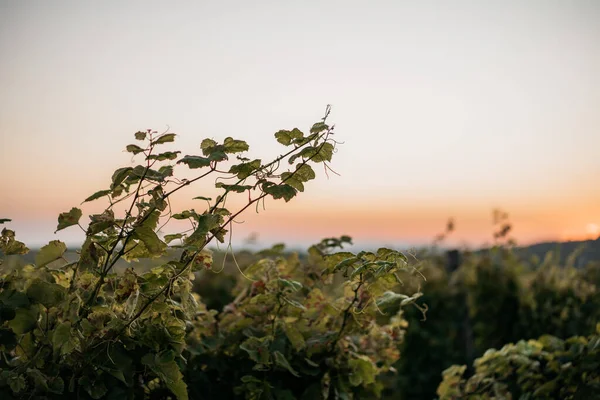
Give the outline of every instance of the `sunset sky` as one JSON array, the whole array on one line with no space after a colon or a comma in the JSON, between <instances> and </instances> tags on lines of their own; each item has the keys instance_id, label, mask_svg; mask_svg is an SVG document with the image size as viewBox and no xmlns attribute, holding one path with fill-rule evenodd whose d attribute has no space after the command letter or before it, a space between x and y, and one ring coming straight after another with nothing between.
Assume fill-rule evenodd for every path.
<instances>
[{"instance_id":1,"label":"sunset sky","mask_svg":"<svg viewBox=\"0 0 600 400\"><path fill-rule=\"evenodd\" d=\"M23 242L35 246L57 238L74 244L83 237L76 227L54 234L57 214L77 205L95 191L108 188L113 170L134 163L124 150L139 129L170 130L179 135L173 147L185 154L200 154L199 144L206 136L220 141L229 135L250 142L250 156L271 158L284 152L272 135L278 130L297 127L307 131L331 103L337 139L343 142L331 165L340 177L317 168L317 179L306 184L306 191L288 203L272 201L258 215L251 211L235 229L233 243L241 243L250 233L257 232L261 246L283 241L300 247L328 236L350 234L358 245L417 245L431 242L451 216L457 221L451 244L478 246L492 239L492 209L501 207L510 214L516 240L524 245L543 240L596 238L600 233L600 3L596 1L234 1L0 1L0 218L13 218L8 225ZM176 208L201 207L197 200L187 200L203 194L201 186L175 199ZM102 203L83 206L84 215L101 210Z\"/></svg>"}]
</instances>

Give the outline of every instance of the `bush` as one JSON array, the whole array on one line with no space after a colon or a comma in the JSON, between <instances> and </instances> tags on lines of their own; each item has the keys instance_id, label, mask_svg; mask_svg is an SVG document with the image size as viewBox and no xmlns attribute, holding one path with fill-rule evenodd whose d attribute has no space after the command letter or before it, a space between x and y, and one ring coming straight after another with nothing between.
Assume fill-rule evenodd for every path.
<instances>
[{"instance_id":1,"label":"bush","mask_svg":"<svg viewBox=\"0 0 600 400\"><path fill-rule=\"evenodd\" d=\"M143 164L116 169L109 188L92 194L84 202L106 199L109 204L103 213L91 215L84 242L75 261L65 263L66 244L56 240L41 248L33 263L0 274L0 396L4 398L150 399L227 398L330 398L377 397L383 387L377 377L399 358L396 346L406 325L399 310L386 324L378 324L376 316L389 309L414 303L420 293L402 294L393 292L402 274L413 276L403 254L389 249L354 254L335 250L350 242L350 238L328 239L309 249L310 258L304 264L295 255L283 256L280 245L262 254L257 261L242 270L245 278L228 297L227 289L211 293L214 309L209 311L193 288L195 277L213 269L212 255L206 246L215 241L225 243L227 230L240 214L268 198L290 200L316 176L310 164L321 163L327 168L334 152L333 128L326 124L327 116L312 126L308 135L297 129L275 132L277 141L287 147L286 153L267 163L239 155L250 149L245 142L228 137L221 143L206 138L201 142L202 155L181 155L179 151L160 151L166 143L174 142L175 134L149 131L134 133L138 144L127 145L127 152L144 157ZM207 205L201 214L193 209L173 212L169 199L173 194L208 177L215 177L216 198L194 197ZM2 229L0 249L5 257L26 254L28 250L11 229ZM79 225L83 210L74 208L59 215L57 230ZM190 222L189 230L162 235L165 223L172 219ZM226 200L237 194L248 201L237 212L226 209ZM176 178L173 170L180 164L199 174L189 178ZM121 262L142 260L140 267L119 271L115 266ZM115 211L126 201L128 205L124 215ZM287 161L291 170L279 171L281 164Z\"/></svg>"},{"instance_id":2,"label":"bush","mask_svg":"<svg viewBox=\"0 0 600 400\"><path fill-rule=\"evenodd\" d=\"M461 399L465 398L482 399L600 399L600 323L596 328L596 333L587 337L577 336L564 340L548 335L542 336L538 340L520 341L515 344L509 344L498 350L489 350L474 363L475 374L466 380L463 376L467 366L453 366L444 371L442 381L437 392L441 400Z\"/></svg>"},{"instance_id":3,"label":"bush","mask_svg":"<svg viewBox=\"0 0 600 400\"><path fill-rule=\"evenodd\" d=\"M465 375L470 376L473 372L470 366L477 357L481 357L488 348L499 348L508 343L537 338L545 334L564 339L574 336L587 336L594 332L596 323L600 320L600 292L598 288L598 265L593 265L580 269L556 265L550 256L542 262L532 263L517 257L514 253L505 248L474 254L465 253L461 268L450 273L445 270L444 261L434 257L428 257L423 272L427 280L423 287L422 302L428 306L427 321L421 321L421 316L408 309L405 315L409 325L404 340L400 345L401 357L394 367L398 370L396 391L390 394L390 398L410 399L435 397L435 388L441 383L443 371L454 364L466 364Z\"/></svg>"}]
</instances>

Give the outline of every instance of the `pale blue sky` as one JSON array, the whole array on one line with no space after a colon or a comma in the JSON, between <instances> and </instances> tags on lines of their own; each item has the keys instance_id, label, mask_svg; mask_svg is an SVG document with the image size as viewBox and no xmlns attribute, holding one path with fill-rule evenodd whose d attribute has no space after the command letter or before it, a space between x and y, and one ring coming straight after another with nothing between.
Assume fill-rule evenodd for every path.
<instances>
[{"instance_id":1,"label":"pale blue sky","mask_svg":"<svg viewBox=\"0 0 600 400\"><path fill-rule=\"evenodd\" d=\"M336 123L339 139L344 142L332 165L342 176L315 180L295 204L281 210L308 215L314 210L344 205L348 217L367 214L374 204L384 203L393 214L420 213L444 223L443 215L454 215L481 222L462 238L471 241L488 232L490 207L504 206L532 225L522 238L559 236L600 221L600 111L600 1L302 1L171 1L0 1L0 154L1 180L0 217L12 217L23 238L35 242L51 239L56 215L106 185L113 169L131 162L121 151L138 128L162 129L169 124L185 154L194 154L202 138L231 136L247 139L258 156L280 153L281 149L272 136L276 130L297 126L304 129L320 118L327 103L334 105L331 120ZM400 235L382 234L381 241L418 238L406 226ZM281 232L285 227L269 219L262 229ZM547 216L559 214L560 218L548 226Z\"/></svg>"}]
</instances>

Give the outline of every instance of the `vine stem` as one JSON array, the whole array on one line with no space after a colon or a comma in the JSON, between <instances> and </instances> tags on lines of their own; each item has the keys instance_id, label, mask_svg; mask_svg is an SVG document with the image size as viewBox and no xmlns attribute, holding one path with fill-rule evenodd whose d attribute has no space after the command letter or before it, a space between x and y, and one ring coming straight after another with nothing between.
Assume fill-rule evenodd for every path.
<instances>
[{"instance_id":1,"label":"vine stem","mask_svg":"<svg viewBox=\"0 0 600 400\"><path fill-rule=\"evenodd\" d=\"M352 308L358 300L358 293L364 282L362 279L362 274L360 274L360 280L357 286L354 290L354 296L352 300L345 310L344 309L342 324L339 331L331 345L331 352L341 338L343 334L343 332L346 327L351 313Z\"/></svg>"},{"instance_id":2,"label":"vine stem","mask_svg":"<svg viewBox=\"0 0 600 400\"><path fill-rule=\"evenodd\" d=\"M160 296L164 294L181 275L186 272L193 262L195 258L222 230L243 212L251 206L268 196L268 193L264 192L262 194L248 202L247 204L229 217L218 229L211 233L205 241L201 248L195 251L180 271L174 276L154 295L151 297L112 339L114 340L126 331ZM320 153L323 147L328 140L333 128L329 128L322 134L316 134L316 139L324 139L317 151L310 157L302 161L300 165L305 165ZM216 170L216 162L208 172L198 177L184 183L172 190L166 193L162 196L163 200L184 187L208 175ZM262 167L261 170L271 166L297 151L305 146L314 139L306 141L303 145L295 147L285 154L279 157L270 163ZM106 271L106 274L113 267L118 259L122 256L126 244L125 242L122 248ZM228 191L224 195L220 197L210 209L209 214L215 211L217 206L225 197ZM287 178L282 180L277 186L280 186L290 179L294 177L298 170L297 168ZM137 192L130 209L131 211L138 197ZM152 211L146 214L145 219L151 214ZM345 326L347 317L346 315L343 324ZM357 300L355 292L355 298L351 305ZM112 251L116 248L116 244L114 244ZM126 240L132 236L129 234ZM238 184L244 180L240 179ZM98 345L104 342L102 340ZM350 306L347 311L349 312Z\"/></svg>"}]
</instances>

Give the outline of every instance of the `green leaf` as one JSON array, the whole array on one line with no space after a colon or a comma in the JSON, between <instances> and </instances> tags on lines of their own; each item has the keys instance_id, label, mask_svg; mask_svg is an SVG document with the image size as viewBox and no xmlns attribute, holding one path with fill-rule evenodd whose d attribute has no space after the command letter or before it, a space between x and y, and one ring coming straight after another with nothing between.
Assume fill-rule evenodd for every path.
<instances>
[{"instance_id":1,"label":"green leaf","mask_svg":"<svg viewBox=\"0 0 600 400\"><path fill-rule=\"evenodd\" d=\"M203 152L204 155L207 156L211 154L211 149L217 146L217 142L211 139L204 139L201 143L201 148Z\"/></svg>"},{"instance_id":2,"label":"green leaf","mask_svg":"<svg viewBox=\"0 0 600 400\"><path fill-rule=\"evenodd\" d=\"M11 222L12 221L11 219L1 218L0 220L0 224L3 224L7 222Z\"/></svg>"},{"instance_id":3,"label":"green leaf","mask_svg":"<svg viewBox=\"0 0 600 400\"><path fill-rule=\"evenodd\" d=\"M99 260L99 256L95 245L92 241L91 237L88 236L84 242L81 249L80 258L78 265L80 269L85 271L90 270L97 268Z\"/></svg>"},{"instance_id":4,"label":"green leaf","mask_svg":"<svg viewBox=\"0 0 600 400\"><path fill-rule=\"evenodd\" d=\"M275 364L287 370L293 375L297 377L301 377L300 376L291 366L288 361L282 353L278 351L276 351L272 354L274 355Z\"/></svg>"},{"instance_id":5,"label":"green leaf","mask_svg":"<svg viewBox=\"0 0 600 400\"><path fill-rule=\"evenodd\" d=\"M157 228L161 213L159 210L155 210L148 214L146 213L144 222L140 225L149 228L153 230Z\"/></svg>"},{"instance_id":6,"label":"green leaf","mask_svg":"<svg viewBox=\"0 0 600 400\"><path fill-rule=\"evenodd\" d=\"M311 127L310 132L311 133L319 133L325 130L329 129L329 126L323 122L317 122Z\"/></svg>"},{"instance_id":7,"label":"green leaf","mask_svg":"<svg viewBox=\"0 0 600 400\"><path fill-rule=\"evenodd\" d=\"M111 193L113 191L111 190L100 190L102 191L98 191L87 198L81 203L83 203L92 201L98 199Z\"/></svg>"},{"instance_id":8,"label":"green leaf","mask_svg":"<svg viewBox=\"0 0 600 400\"><path fill-rule=\"evenodd\" d=\"M253 174L257 170L261 167L262 163L260 159L256 159L252 161L231 166L228 172L231 173L236 174L239 179L245 179Z\"/></svg>"},{"instance_id":9,"label":"green leaf","mask_svg":"<svg viewBox=\"0 0 600 400\"><path fill-rule=\"evenodd\" d=\"M293 324L286 323L284 326L284 331L288 339L297 352L301 351L305 346L305 340L303 336L300 331L293 326Z\"/></svg>"},{"instance_id":10,"label":"green leaf","mask_svg":"<svg viewBox=\"0 0 600 400\"><path fill-rule=\"evenodd\" d=\"M283 300L290 305L299 309L305 310L306 308L299 302L295 300L289 298L285 296L281 296L282 301Z\"/></svg>"},{"instance_id":11,"label":"green leaf","mask_svg":"<svg viewBox=\"0 0 600 400\"><path fill-rule=\"evenodd\" d=\"M154 255L161 255L166 248L166 244L160 240L154 231L150 228L146 226L139 226L133 231L132 237L139 240L144 243L145 247Z\"/></svg>"},{"instance_id":12,"label":"green leaf","mask_svg":"<svg viewBox=\"0 0 600 400\"><path fill-rule=\"evenodd\" d=\"M139 140L143 140L145 139L147 134L146 132L139 131L134 134L135 138L135 139Z\"/></svg>"},{"instance_id":13,"label":"green leaf","mask_svg":"<svg viewBox=\"0 0 600 400\"><path fill-rule=\"evenodd\" d=\"M240 140L237 140L230 137L225 138L223 145L224 147L224 152L229 154L232 153L237 153L246 151L249 149L249 145L244 141Z\"/></svg>"},{"instance_id":14,"label":"green leaf","mask_svg":"<svg viewBox=\"0 0 600 400\"><path fill-rule=\"evenodd\" d=\"M185 210L181 212L174 214L171 217L174 219L181 220L191 218L198 219L198 214L193 210Z\"/></svg>"},{"instance_id":15,"label":"green leaf","mask_svg":"<svg viewBox=\"0 0 600 400\"><path fill-rule=\"evenodd\" d=\"M310 165L304 163L300 163L296 165L296 171L292 172L285 172L281 174L281 178L284 183L288 184L301 192L305 191L303 183L313 179L316 177L315 173Z\"/></svg>"},{"instance_id":16,"label":"green leaf","mask_svg":"<svg viewBox=\"0 0 600 400\"><path fill-rule=\"evenodd\" d=\"M23 243L14 239L15 235L14 231L4 228L1 233L0 244L0 248L5 255L19 255L26 254L30 251Z\"/></svg>"},{"instance_id":17,"label":"green leaf","mask_svg":"<svg viewBox=\"0 0 600 400\"><path fill-rule=\"evenodd\" d=\"M356 386L362 385L366 386L375 382L375 378L377 375L377 369L373 363L369 360L367 356L363 356L360 358L351 359L348 363L352 371L349 376L349 378L351 385Z\"/></svg>"},{"instance_id":18,"label":"green leaf","mask_svg":"<svg viewBox=\"0 0 600 400\"><path fill-rule=\"evenodd\" d=\"M203 214L197 217L198 223L196 230L185 240L186 244L190 245L194 245L196 244L201 246L206 238L206 235L211 231L219 227L220 222L222 217L218 215L212 214Z\"/></svg>"},{"instance_id":19,"label":"green leaf","mask_svg":"<svg viewBox=\"0 0 600 400\"><path fill-rule=\"evenodd\" d=\"M295 281L286 279L278 278L278 282L281 286L281 287L285 289L289 289L293 292L300 290L304 286L299 282Z\"/></svg>"},{"instance_id":20,"label":"green leaf","mask_svg":"<svg viewBox=\"0 0 600 400\"><path fill-rule=\"evenodd\" d=\"M9 378L8 377L8 382L11 389L14 393L18 393L25 390L27 387L27 382L24 376L20 374L19 375L15 374L14 375Z\"/></svg>"},{"instance_id":21,"label":"green leaf","mask_svg":"<svg viewBox=\"0 0 600 400\"><path fill-rule=\"evenodd\" d=\"M287 184L281 184L277 185L271 182L266 182L263 186L263 191L271 195L274 199L278 199L283 198L287 202L293 198L297 194L296 190L291 186ZM267 185L270 183L272 185Z\"/></svg>"},{"instance_id":22,"label":"green leaf","mask_svg":"<svg viewBox=\"0 0 600 400\"><path fill-rule=\"evenodd\" d=\"M218 227L221 220L221 218L219 215L211 214L203 214L199 216L197 230L199 230L207 232L213 229Z\"/></svg>"},{"instance_id":23,"label":"green leaf","mask_svg":"<svg viewBox=\"0 0 600 400\"><path fill-rule=\"evenodd\" d=\"M292 163L297 157L301 157L307 160L309 159L314 162L318 162L331 161L333 153L334 147L331 143L325 142L315 147L310 146L305 148L297 155L290 157L289 162Z\"/></svg>"},{"instance_id":24,"label":"green leaf","mask_svg":"<svg viewBox=\"0 0 600 400\"><path fill-rule=\"evenodd\" d=\"M179 151L176 151L172 152L164 152L157 155L151 155L146 158L149 160L157 160L159 161L172 160L176 159L181 152Z\"/></svg>"},{"instance_id":25,"label":"green leaf","mask_svg":"<svg viewBox=\"0 0 600 400\"><path fill-rule=\"evenodd\" d=\"M131 144L126 146L126 151L134 154L135 155L144 151L145 150L135 144Z\"/></svg>"},{"instance_id":26,"label":"green leaf","mask_svg":"<svg viewBox=\"0 0 600 400\"><path fill-rule=\"evenodd\" d=\"M70 353L74 348L73 344L71 342L71 322L67 321L58 325L54 330L52 336L52 344L55 354L60 354L62 355Z\"/></svg>"},{"instance_id":27,"label":"green leaf","mask_svg":"<svg viewBox=\"0 0 600 400\"><path fill-rule=\"evenodd\" d=\"M61 258L67 249L66 244L58 240L53 240L46 245L42 247L36 255L35 259L35 263L38 267L42 267L52 262Z\"/></svg>"},{"instance_id":28,"label":"green leaf","mask_svg":"<svg viewBox=\"0 0 600 400\"><path fill-rule=\"evenodd\" d=\"M408 296L403 294L399 294L391 291L386 291L383 295L376 300L376 305L380 308L385 308L393 306L399 303L401 307L415 302L418 298L422 296L422 293L417 293L412 296Z\"/></svg>"},{"instance_id":29,"label":"green leaf","mask_svg":"<svg viewBox=\"0 0 600 400\"><path fill-rule=\"evenodd\" d=\"M34 329L37 325L39 314L36 308L20 308L15 310L15 316L12 320L8 322L8 326L12 329L14 333L20 335L28 332Z\"/></svg>"},{"instance_id":30,"label":"green leaf","mask_svg":"<svg viewBox=\"0 0 600 400\"><path fill-rule=\"evenodd\" d=\"M355 256L351 256L351 257L345 259L340 262L334 266L333 271L334 272L344 270L355 263L360 260Z\"/></svg>"},{"instance_id":31,"label":"green leaf","mask_svg":"<svg viewBox=\"0 0 600 400\"><path fill-rule=\"evenodd\" d=\"M134 181L138 181L138 179L144 177L145 180L151 180L159 182L163 182L165 175L159 171L154 170L150 168L140 165L139 165L134 168L130 177L134 177Z\"/></svg>"},{"instance_id":32,"label":"green leaf","mask_svg":"<svg viewBox=\"0 0 600 400\"><path fill-rule=\"evenodd\" d=\"M306 182L315 178L316 176L315 172L314 171L310 165L301 163L296 165L296 170L294 174L297 178L303 182Z\"/></svg>"},{"instance_id":33,"label":"green leaf","mask_svg":"<svg viewBox=\"0 0 600 400\"><path fill-rule=\"evenodd\" d=\"M169 234L164 236L164 240L168 245L171 241L182 238L184 235L180 233L176 234Z\"/></svg>"},{"instance_id":34,"label":"green leaf","mask_svg":"<svg viewBox=\"0 0 600 400\"><path fill-rule=\"evenodd\" d=\"M130 167L124 167L116 170L113 174L111 180L112 178L111 190L113 190L118 186L127 178L129 174L129 173L134 169Z\"/></svg>"},{"instance_id":35,"label":"green leaf","mask_svg":"<svg viewBox=\"0 0 600 400\"><path fill-rule=\"evenodd\" d=\"M176 163L178 164L183 163L187 165L190 169L194 169L206 167L210 166L211 161L209 158L198 156L193 156L187 155L181 159Z\"/></svg>"},{"instance_id":36,"label":"green leaf","mask_svg":"<svg viewBox=\"0 0 600 400\"><path fill-rule=\"evenodd\" d=\"M165 351L165 352L153 355L154 354L147 354L141 359L142 363L150 368L166 385L176 397L179 400L188 400L187 387L183 379L183 376L177 364L174 360L174 355L172 351Z\"/></svg>"},{"instance_id":37,"label":"green leaf","mask_svg":"<svg viewBox=\"0 0 600 400\"><path fill-rule=\"evenodd\" d=\"M32 368L27 368L26 372L29 378L33 380L35 387L36 391L44 392L48 391L48 377L39 370Z\"/></svg>"},{"instance_id":38,"label":"green leaf","mask_svg":"<svg viewBox=\"0 0 600 400\"><path fill-rule=\"evenodd\" d=\"M173 166L169 165L164 165L166 166L161 166L158 171L158 173L162 175L165 179L166 178L173 175Z\"/></svg>"},{"instance_id":39,"label":"green leaf","mask_svg":"<svg viewBox=\"0 0 600 400\"><path fill-rule=\"evenodd\" d=\"M41 304L48 308L58 305L66 296L66 289L62 286L57 284L44 281L40 279L35 279L27 289L27 296L34 302Z\"/></svg>"},{"instance_id":40,"label":"green leaf","mask_svg":"<svg viewBox=\"0 0 600 400\"><path fill-rule=\"evenodd\" d=\"M310 161L317 162L331 161L334 149L334 147L331 143L327 142L325 142L317 148L317 153L314 157L313 155Z\"/></svg>"},{"instance_id":41,"label":"green leaf","mask_svg":"<svg viewBox=\"0 0 600 400\"><path fill-rule=\"evenodd\" d=\"M304 192L304 186L303 182L299 180L290 172L284 172L281 174L281 178L282 182L291 186L295 189L301 192Z\"/></svg>"},{"instance_id":42,"label":"green leaf","mask_svg":"<svg viewBox=\"0 0 600 400\"><path fill-rule=\"evenodd\" d=\"M150 143L153 145L162 144L170 142L174 142L176 135L177 134L172 133L169 133L162 135L158 138Z\"/></svg>"},{"instance_id":43,"label":"green leaf","mask_svg":"<svg viewBox=\"0 0 600 400\"><path fill-rule=\"evenodd\" d=\"M268 364L270 359L269 346L270 343L268 337L258 338L253 336L244 341L239 347L242 350L246 351L251 359L257 363L262 364Z\"/></svg>"},{"instance_id":44,"label":"green leaf","mask_svg":"<svg viewBox=\"0 0 600 400\"><path fill-rule=\"evenodd\" d=\"M213 199L211 198L202 196L198 196L193 198L194 199L203 200L207 201L211 201Z\"/></svg>"},{"instance_id":45,"label":"green leaf","mask_svg":"<svg viewBox=\"0 0 600 400\"><path fill-rule=\"evenodd\" d=\"M242 193L253 188L253 186L249 185L238 185L234 184L230 185L222 183L223 182L217 182L215 185L216 188L222 188L229 192Z\"/></svg>"},{"instance_id":46,"label":"green leaf","mask_svg":"<svg viewBox=\"0 0 600 400\"><path fill-rule=\"evenodd\" d=\"M300 139L304 137L304 135L299 129L295 128L291 131L285 130L281 130L275 133L275 137L279 143L280 143L286 146L290 145L294 139Z\"/></svg>"},{"instance_id":47,"label":"green leaf","mask_svg":"<svg viewBox=\"0 0 600 400\"><path fill-rule=\"evenodd\" d=\"M115 225L114 214L113 210L107 210L101 214L95 214L90 216L91 221L88 227L87 232L88 235L94 235L98 233L102 232Z\"/></svg>"},{"instance_id":48,"label":"green leaf","mask_svg":"<svg viewBox=\"0 0 600 400\"><path fill-rule=\"evenodd\" d=\"M81 209L73 207L69 212L65 212L60 214L58 218L58 225L55 233L61 230L73 225L77 225L82 215Z\"/></svg>"}]
</instances>

